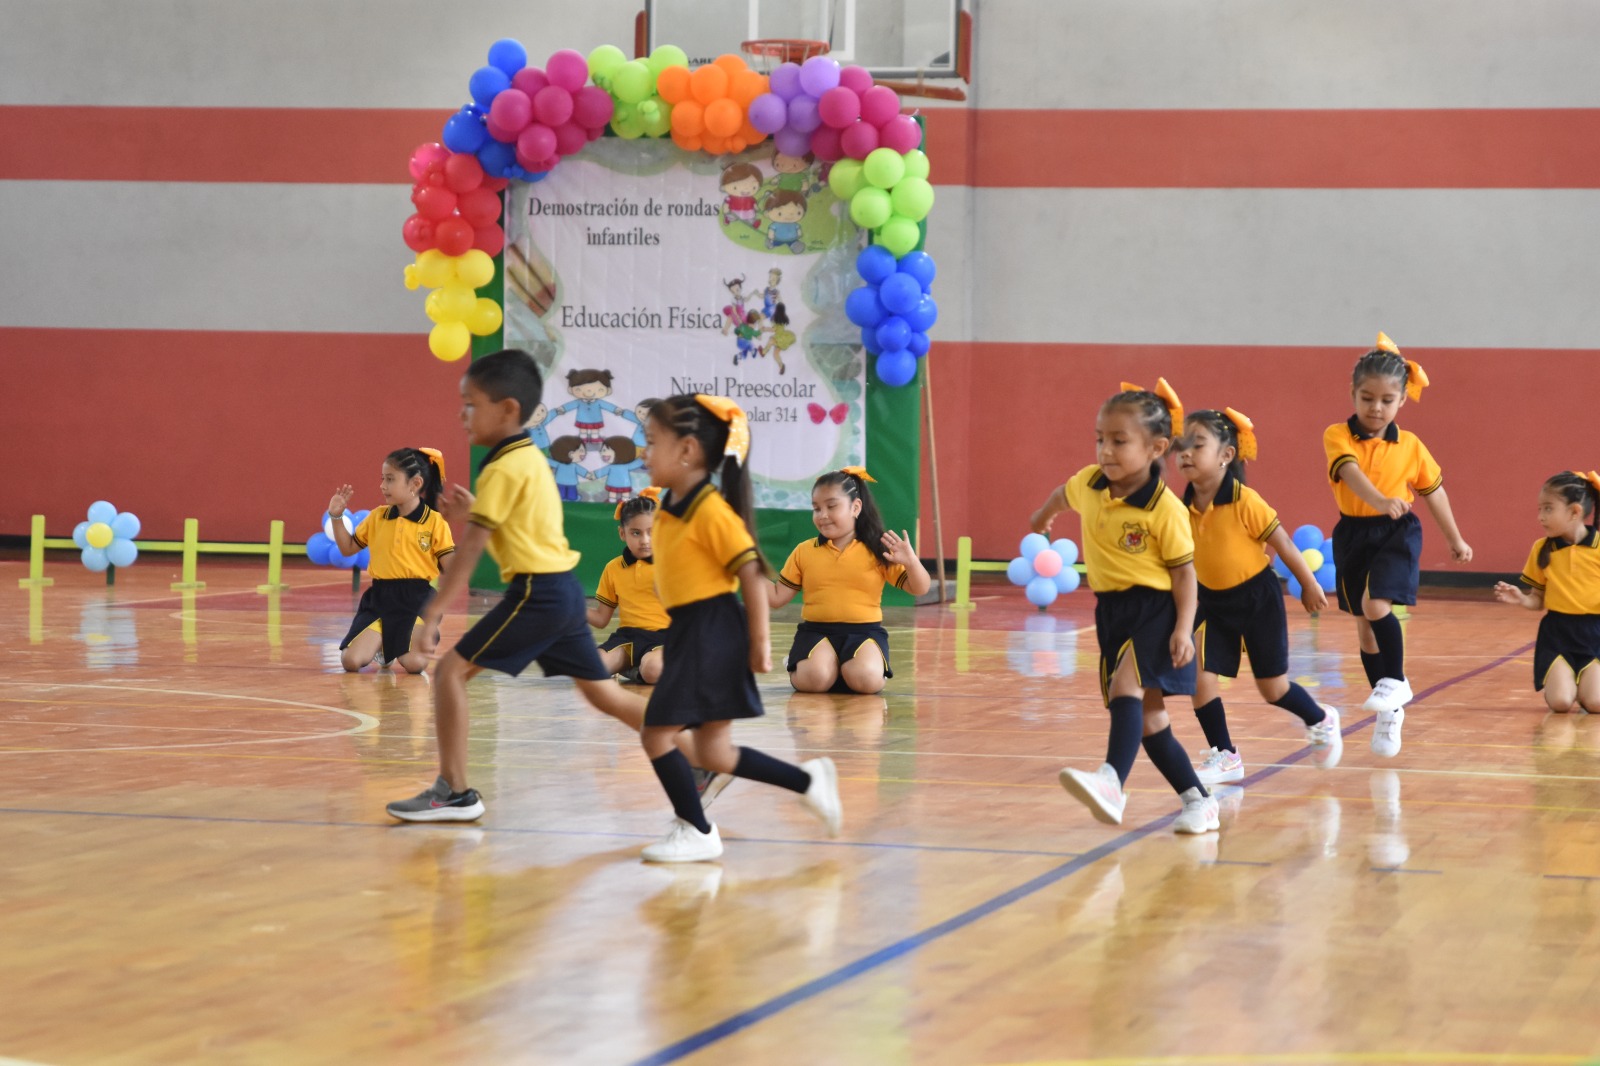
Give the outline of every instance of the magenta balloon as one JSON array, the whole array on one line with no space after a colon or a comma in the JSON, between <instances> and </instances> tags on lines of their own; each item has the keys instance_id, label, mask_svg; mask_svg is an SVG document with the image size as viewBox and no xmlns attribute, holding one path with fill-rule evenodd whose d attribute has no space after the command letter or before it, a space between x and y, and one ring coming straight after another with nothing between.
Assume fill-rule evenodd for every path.
<instances>
[{"instance_id":1,"label":"magenta balloon","mask_svg":"<svg viewBox=\"0 0 1600 1066\"><path fill-rule=\"evenodd\" d=\"M568 122L556 128L555 133L558 154L564 156L573 154L579 151L589 142L586 129L575 122Z\"/></svg>"},{"instance_id":2,"label":"magenta balloon","mask_svg":"<svg viewBox=\"0 0 1600 1066\"><path fill-rule=\"evenodd\" d=\"M573 120L586 129L596 129L604 127L614 115L614 101L608 92L596 86L586 86L573 95Z\"/></svg>"},{"instance_id":3,"label":"magenta balloon","mask_svg":"<svg viewBox=\"0 0 1600 1066\"><path fill-rule=\"evenodd\" d=\"M806 60L800 69L800 85L810 95L818 98L829 89L838 86L840 79L840 67L837 61L825 56L815 56Z\"/></svg>"},{"instance_id":4,"label":"magenta balloon","mask_svg":"<svg viewBox=\"0 0 1600 1066\"><path fill-rule=\"evenodd\" d=\"M533 115L540 123L555 128L564 124L572 118L574 107L573 94L561 86L553 84L541 90L533 99Z\"/></svg>"},{"instance_id":5,"label":"magenta balloon","mask_svg":"<svg viewBox=\"0 0 1600 1066\"><path fill-rule=\"evenodd\" d=\"M796 64L789 61L781 64L770 73L769 84L771 92L787 102L802 92L800 81L801 68Z\"/></svg>"},{"instance_id":6,"label":"magenta balloon","mask_svg":"<svg viewBox=\"0 0 1600 1066\"><path fill-rule=\"evenodd\" d=\"M789 101L787 108L788 127L808 133L818 128L822 123L817 102L812 96L802 94Z\"/></svg>"},{"instance_id":7,"label":"magenta balloon","mask_svg":"<svg viewBox=\"0 0 1600 1066\"><path fill-rule=\"evenodd\" d=\"M810 151L819 161L832 162L841 159L844 153L841 143L840 131L831 127L824 126L811 133Z\"/></svg>"},{"instance_id":8,"label":"magenta balloon","mask_svg":"<svg viewBox=\"0 0 1600 1066\"><path fill-rule=\"evenodd\" d=\"M550 81L543 70L533 67L526 67L515 74L512 79L512 87L524 93L531 99L542 89L549 85Z\"/></svg>"},{"instance_id":9,"label":"magenta balloon","mask_svg":"<svg viewBox=\"0 0 1600 1066\"><path fill-rule=\"evenodd\" d=\"M880 146L889 148L902 155L920 147L923 135L921 128L912 117L904 115L896 115L880 129Z\"/></svg>"},{"instance_id":10,"label":"magenta balloon","mask_svg":"<svg viewBox=\"0 0 1600 1066\"><path fill-rule=\"evenodd\" d=\"M749 107L748 116L751 123L759 132L770 134L776 134L787 126L787 107L783 98L770 92L757 97Z\"/></svg>"},{"instance_id":11,"label":"magenta balloon","mask_svg":"<svg viewBox=\"0 0 1600 1066\"><path fill-rule=\"evenodd\" d=\"M526 94L514 88L510 88L498 93L490 104L488 121L492 122L503 131L519 132L528 125L532 117L532 103Z\"/></svg>"},{"instance_id":12,"label":"magenta balloon","mask_svg":"<svg viewBox=\"0 0 1600 1066\"><path fill-rule=\"evenodd\" d=\"M556 155L557 143L555 132L547 126L536 123L529 126L518 135L516 143L516 150L519 161L527 169L534 171L540 169L532 164Z\"/></svg>"},{"instance_id":13,"label":"magenta balloon","mask_svg":"<svg viewBox=\"0 0 1600 1066\"><path fill-rule=\"evenodd\" d=\"M865 67L851 65L843 68L840 73L840 85L853 91L860 95L865 93L875 84L872 75Z\"/></svg>"},{"instance_id":14,"label":"magenta balloon","mask_svg":"<svg viewBox=\"0 0 1600 1066\"><path fill-rule=\"evenodd\" d=\"M774 145L778 152L788 156L801 157L812 151L811 144L814 134L785 127L774 134Z\"/></svg>"},{"instance_id":15,"label":"magenta balloon","mask_svg":"<svg viewBox=\"0 0 1600 1066\"><path fill-rule=\"evenodd\" d=\"M875 127L881 127L900 112L900 99L894 91L882 86L875 86L861 95L861 119Z\"/></svg>"},{"instance_id":16,"label":"magenta balloon","mask_svg":"<svg viewBox=\"0 0 1600 1066\"><path fill-rule=\"evenodd\" d=\"M512 129L502 126L494 120L491 114L486 120L485 126L488 133L495 141L508 144L514 144L523 127Z\"/></svg>"},{"instance_id":17,"label":"magenta balloon","mask_svg":"<svg viewBox=\"0 0 1600 1066\"><path fill-rule=\"evenodd\" d=\"M588 63L584 55L576 50L564 49L553 54L546 65L546 72L551 84L558 86L570 92L574 92L583 87L588 78Z\"/></svg>"},{"instance_id":18,"label":"magenta balloon","mask_svg":"<svg viewBox=\"0 0 1600 1066\"><path fill-rule=\"evenodd\" d=\"M843 129L860 118L861 98L853 91L841 85L825 92L818 101L818 113L824 123L835 128Z\"/></svg>"},{"instance_id":19,"label":"magenta balloon","mask_svg":"<svg viewBox=\"0 0 1600 1066\"><path fill-rule=\"evenodd\" d=\"M844 154L854 159L862 160L879 146L879 136L876 128L864 122L859 122L840 133L840 143Z\"/></svg>"}]
</instances>

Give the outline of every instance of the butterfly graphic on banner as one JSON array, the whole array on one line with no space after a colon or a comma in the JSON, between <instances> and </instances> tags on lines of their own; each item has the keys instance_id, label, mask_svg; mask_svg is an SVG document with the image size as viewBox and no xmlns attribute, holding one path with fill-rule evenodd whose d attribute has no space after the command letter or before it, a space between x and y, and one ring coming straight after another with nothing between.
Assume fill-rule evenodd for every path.
<instances>
[{"instance_id":1,"label":"butterfly graphic on banner","mask_svg":"<svg viewBox=\"0 0 1600 1066\"><path fill-rule=\"evenodd\" d=\"M843 424L848 414L848 405L843 403L836 404L830 411L819 404L813 402L807 405L807 412L812 422L819 425L830 418L836 424Z\"/></svg>"}]
</instances>

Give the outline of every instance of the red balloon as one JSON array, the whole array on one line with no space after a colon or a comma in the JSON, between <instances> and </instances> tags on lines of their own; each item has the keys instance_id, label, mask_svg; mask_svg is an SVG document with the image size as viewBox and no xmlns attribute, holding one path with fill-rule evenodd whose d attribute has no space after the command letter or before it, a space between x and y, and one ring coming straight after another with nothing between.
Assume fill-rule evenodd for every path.
<instances>
[{"instance_id":1,"label":"red balloon","mask_svg":"<svg viewBox=\"0 0 1600 1066\"><path fill-rule=\"evenodd\" d=\"M574 100L571 92L557 85L550 85L540 91L533 99L533 114L537 121L554 129L568 122L572 117L574 110Z\"/></svg>"},{"instance_id":2,"label":"red balloon","mask_svg":"<svg viewBox=\"0 0 1600 1066\"><path fill-rule=\"evenodd\" d=\"M481 186L488 189L493 192L498 192L502 191L508 187L510 183L509 179L502 177L491 177L486 175Z\"/></svg>"},{"instance_id":3,"label":"red balloon","mask_svg":"<svg viewBox=\"0 0 1600 1066\"><path fill-rule=\"evenodd\" d=\"M457 208L462 218L474 227L481 227L498 221L501 209L499 194L482 187L463 194L459 198Z\"/></svg>"},{"instance_id":4,"label":"red balloon","mask_svg":"<svg viewBox=\"0 0 1600 1066\"><path fill-rule=\"evenodd\" d=\"M504 229L496 222L488 226L477 228L474 233L473 247L482 251L491 256L499 255L504 248L505 238Z\"/></svg>"},{"instance_id":5,"label":"red balloon","mask_svg":"<svg viewBox=\"0 0 1600 1066\"><path fill-rule=\"evenodd\" d=\"M489 107L489 120L503 129L519 131L527 126L532 119L533 110L530 96L514 87L502 91L495 96Z\"/></svg>"},{"instance_id":6,"label":"red balloon","mask_svg":"<svg viewBox=\"0 0 1600 1066\"><path fill-rule=\"evenodd\" d=\"M516 139L516 153L520 164L530 171L539 170L532 163L547 159L555 154L557 146L555 133L550 127L537 123L526 128Z\"/></svg>"},{"instance_id":7,"label":"red balloon","mask_svg":"<svg viewBox=\"0 0 1600 1066\"><path fill-rule=\"evenodd\" d=\"M446 188L429 186L422 189L413 196L413 201L419 213L426 218L437 222L450 216L455 213L457 202L457 195Z\"/></svg>"},{"instance_id":8,"label":"red balloon","mask_svg":"<svg viewBox=\"0 0 1600 1066\"><path fill-rule=\"evenodd\" d=\"M573 96L573 120L587 129L593 129L605 126L614 116L614 102L610 94L596 86L585 86Z\"/></svg>"},{"instance_id":9,"label":"red balloon","mask_svg":"<svg viewBox=\"0 0 1600 1066\"><path fill-rule=\"evenodd\" d=\"M428 143L419 146L413 151L409 165L410 173L413 180L419 182L424 180L429 164L437 160L441 160L449 154L447 149L437 143Z\"/></svg>"},{"instance_id":10,"label":"red balloon","mask_svg":"<svg viewBox=\"0 0 1600 1066\"><path fill-rule=\"evenodd\" d=\"M551 83L542 69L534 67L525 67L512 77L512 87L524 93L531 99L541 90Z\"/></svg>"},{"instance_id":11,"label":"red balloon","mask_svg":"<svg viewBox=\"0 0 1600 1066\"><path fill-rule=\"evenodd\" d=\"M475 235L474 229L464 218L452 217L439 222L435 230L439 251L448 256L458 256L471 249Z\"/></svg>"},{"instance_id":12,"label":"red balloon","mask_svg":"<svg viewBox=\"0 0 1600 1066\"><path fill-rule=\"evenodd\" d=\"M563 156L573 154L581 150L588 142L589 138L586 130L575 122L568 122L555 130L558 153Z\"/></svg>"},{"instance_id":13,"label":"red balloon","mask_svg":"<svg viewBox=\"0 0 1600 1066\"><path fill-rule=\"evenodd\" d=\"M436 247L435 229L432 221L418 214L414 214L407 219L403 227L403 238L408 248L419 253Z\"/></svg>"},{"instance_id":14,"label":"red balloon","mask_svg":"<svg viewBox=\"0 0 1600 1066\"><path fill-rule=\"evenodd\" d=\"M457 153L452 155L445 165L445 183L447 188L458 194L469 192L481 186L484 179L484 173L481 165L475 156L469 153Z\"/></svg>"},{"instance_id":15,"label":"red balloon","mask_svg":"<svg viewBox=\"0 0 1600 1066\"><path fill-rule=\"evenodd\" d=\"M824 125L818 127L811 135L811 152L816 158L825 162L833 162L843 157L844 153L841 143L841 132L835 128Z\"/></svg>"},{"instance_id":16,"label":"red balloon","mask_svg":"<svg viewBox=\"0 0 1600 1066\"><path fill-rule=\"evenodd\" d=\"M868 154L879 146L879 136L877 128L862 120L841 132L840 143L845 154L854 159L864 160Z\"/></svg>"}]
</instances>

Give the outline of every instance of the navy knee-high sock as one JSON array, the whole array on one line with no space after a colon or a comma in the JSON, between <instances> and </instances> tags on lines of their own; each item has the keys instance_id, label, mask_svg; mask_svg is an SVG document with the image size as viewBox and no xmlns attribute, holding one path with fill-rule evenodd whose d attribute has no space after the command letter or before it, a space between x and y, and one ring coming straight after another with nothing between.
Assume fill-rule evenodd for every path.
<instances>
[{"instance_id":1,"label":"navy knee-high sock","mask_svg":"<svg viewBox=\"0 0 1600 1066\"><path fill-rule=\"evenodd\" d=\"M711 827L705 816L695 783L691 766L686 757L676 748L650 762L673 806L677 817L689 823L702 833L710 833Z\"/></svg>"},{"instance_id":2,"label":"navy knee-high sock","mask_svg":"<svg viewBox=\"0 0 1600 1066\"><path fill-rule=\"evenodd\" d=\"M1117 697L1110 700L1108 707L1111 719L1107 748L1106 762L1116 770L1120 782L1125 783L1138 754L1143 722L1143 705L1140 697Z\"/></svg>"},{"instance_id":3,"label":"navy knee-high sock","mask_svg":"<svg viewBox=\"0 0 1600 1066\"><path fill-rule=\"evenodd\" d=\"M735 776L784 788L797 793L805 793L811 785L811 775L797 766L767 755L756 749L741 746L737 763L733 772Z\"/></svg>"},{"instance_id":4,"label":"navy knee-high sock","mask_svg":"<svg viewBox=\"0 0 1600 1066\"><path fill-rule=\"evenodd\" d=\"M1398 680L1404 680L1406 676L1404 666L1404 640L1402 628L1398 619L1392 612L1381 618L1369 622L1379 645L1379 652L1382 662L1382 676Z\"/></svg>"},{"instance_id":5,"label":"navy knee-high sock","mask_svg":"<svg viewBox=\"0 0 1600 1066\"><path fill-rule=\"evenodd\" d=\"M1203 705L1195 706L1194 711L1210 747L1222 750L1237 752L1231 739L1227 725L1224 705L1221 698L1217 697Z\"/></svg>"},{"instance_id":6,"label":"navy knee-high sock","mask_svg":"<svg viewBox=\"0 0 1600 1066\"><path fill-rule=\"evenodd\" d=\"M1199 788L1202 795L1210 795L1200 782L1189 758L1169 727L1157 733L1143 737L1143 746L1146 753L1174 790L1180 794L1192 788Z\"/></svg>"},{"instance_id":7,"label":"navy knee-high sock","mask_svg":"<svg viewBox=\"0 0 1600 1066\"><path fill-rule=\"evenodd\" d=\"M1291 682L1287 693L1278 700L1272 701L1273 705L1281 708L1297 716L1308 726L1319 723L1326 718L1326 713L1313 697L1299 684Z\"/></svg>"},{"instance_id":8,"label":"navy knee-high sock","mask_svg":"<svg viewBox=\"0 0 1600 1066\"><path fill-rule=\"evenodd\" d=\"M1359 654L1369 685L1375 685L1384 676L1383 669L1383 662L1381 654L1376 652L1369 653L1363 650Z\"/></svg>"}]
</instances>

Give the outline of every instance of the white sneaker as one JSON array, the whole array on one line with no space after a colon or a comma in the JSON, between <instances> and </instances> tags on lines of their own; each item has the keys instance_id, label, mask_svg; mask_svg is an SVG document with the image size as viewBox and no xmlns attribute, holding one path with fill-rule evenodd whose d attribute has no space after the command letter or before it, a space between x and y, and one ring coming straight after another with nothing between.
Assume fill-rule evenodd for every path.
<instances>
[{"instance_id":1,"label":"white sneaker","mask_svg":"<svg viewBox=\"0 0 1600 1066\"><path fill-rule=\"evenodd\" d=\"M802 797L802 803L824 823L830 837L837 837L842 824L842 807L838 792L836 767L830 758L824 757L803 762L800 767L811 776L811 784Z\"/></svg>"},{"instance_id":2,"label":"white sneaker","mask_svg":"<svg viewBox=\"0 0 1600 1066\"><path fill-rule=\"evenodd\" d=\"M1202 762L1195 769L1200 782L1209 789L1220 784L1242 781L1245 776L1245 772L1241 757L1237 752L1211 747L1202 754Z\"/></svg>"},{"instance_id":3,"label":"white sneaker","mask_svg":"<svg viewBox=\"0 0 1600 1066\"><path fill-rule=\"evenodd\" d=\"M1183 802L1183 810L1173 821L1173 832L1183 834L1200 834L1220 828L1218 803L1213 797L1202 795L1200 788L1190 788L1181 794L1180 798Z\"/></svg>"},{"instance_id":4,"label":"white sneaker","mask_svg":"<svg viewBox=\"0 0 1600 1066\"><path fill-rule=\"evenodd\" d=\"M1379 713L1401 709L1413 699L1413 693L1408 681L1402 679L1382 678L1376 684L1372 693L1363 705L1363 711L1370 713Z\"/></svg>"},{"instance_id":5,"label":"white sneaker","mask_svg":"<svg viewBox=\"0 0 1600 1066\"><path fill-rule=\"evenodd\" d=\"M1126 798L1114 768L1107 764L1103 764L1095 771L1090 773L1071 768L1060 770L1059 779L1062 786L1066 791L1085 805L1096 819L1104 823L1116 825L1121 825Z\"/></svg>"},{"instance_id":6,"label":"white sneaker","mask_svg":"<svg viewBox=\"0 0 1600 1066\"><path fill-rule=\"evenodd\" d=\"M1343 742L1341 730L1341 716L1337 709L1322 703L1322 709L1327 713L1323 721L1306 727L1306 739L1314 748L1311 759L1313 765L1319 769L1332 769L1338 765L1342 756Z\"/></svg>"},{"instance_id":7,"label":"white sneaker","mask_svg":"<svg viewBox=\"0 0 1600 1066\"><path fill-rule=\"evenodd\" d=\"M1402 727L1405 715L1402 708L1391 711L1379 711L1371 738L1371 750L1376 754L1383 757L1392 757L1398 754L1402 746Z\"/></svg>"},{"instance_id":8,"label":"white sneaker","mask_svg":"<svg viewBox=\"0 0 1600 1066\"><path fill-rule=\"evenodd\" d=\"M671 829L661 841L645 847L641 853L642 861L665 863L701 862L716 859L722 855L723 847L717 827L712 823L709 833L703 834L692 825L681 819L675 819Z\"/></svg>"}]
</instances>

